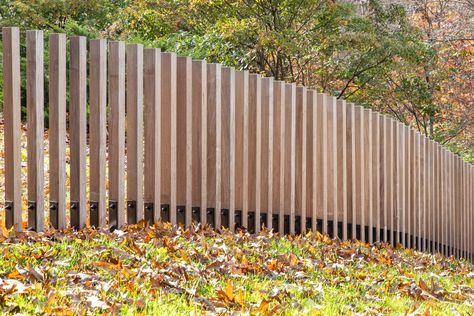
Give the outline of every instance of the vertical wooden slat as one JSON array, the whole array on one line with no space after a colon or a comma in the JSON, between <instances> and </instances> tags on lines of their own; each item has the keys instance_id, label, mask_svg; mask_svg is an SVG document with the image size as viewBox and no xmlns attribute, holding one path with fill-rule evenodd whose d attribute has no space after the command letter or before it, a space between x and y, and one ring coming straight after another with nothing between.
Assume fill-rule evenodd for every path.
<instances>
[{"instance_id":1,"label":"vertical wooden slat","mask_svg":"<svg viewBox=\"0 0 474 316\"><path fill-rule=\"evenodd\" d=\"M160 49L149 48L144 50L144 83L143 87L144 99L144 164L144 188L145 220L153 223L160 219L161 211L161 162L160 158L161 142L161 58Z\"/></svg>"},{"instance_id":2,"label":"vertical wooden slat","mask_svg":"<svg viewBox=\"0 0 474 316\"><path fill-rule=\"evenodd\" d=\"M125 196L124 192L125 172L125 79L125 42L114 41L116 42L109 42L108 77L109 120L108 125L109 147L108 157L109 165L108 173L109 203L109 227L122 227L125 223Z\"/></svg>"},{"instance_id":3,"label":"vertical wooden slat","mask_svg":"<svg viewBox=\"0 0 474 316\"><path fill-rule=\"evenodd\" d=\"M328 213L329 217L332 221L332 237L337 237L337 225L338 217L337 219L338 205L338 165L337 160L338 156L337 145L337 127L338 123L337 118L337 107L336 98L328 95L327 100L327 131L328 135L327 158L328 177L326 184L328 188Z\"/></svg>"},{"instance_id":4,"label":"vertical wooden slat","mask_svg":"<svg viewBox=\"0 0 474 316\"><path fill-rule=\"evenodd\" d=\"M220 228L221 196L221 155L220 157L221 150L220 146L221 132L221 126L219 118L221 117L221 64L207 64L207 122L208 126L207 131L207 151L208 161L207 172L208 188L207 203L209 207L214 209L214 226Z\"/></svg>"},{"instance_id":5,"label":"vertical wooden slat","mask_svg":"<svg viewBox=\"0 0 474 316\"><path fill-rule=\"evenodd\" d=\"M44 47L42 31L26 31L27 61L26 73L27 85L27 141L28 189L28 228L37 231L42 231L44 228L44 159L43 155L44 149L44 92L43 53Z\"/></svg>"},{"instance_id":6,"label":"vertical wooden slat","mask_svg":"<svg viewBox=\"0 0 474 316\"><path fill-rule=\"evenodd\" d=\"M344 193L342 188L343 186L343 168L344 160L342 156L343 141L342 134L342 126L343 122L342 111L342 105L336 98L334 101L335 108L334 109L334 127L333 125L334 133L334 163L335 161L334 169L335 179L334 183L335 187L334 192L334 200L335 208L334 206L333 229L333 237L339 238L340 233L338 224L342 219L343 197Z\"/></svg>"},{"instance_id":7,"label":"vertical wooden slat","mask_svg":"<svg viewBox=\"0 0 474 316\"><path fill-rule=\"evenodd\" d=\"M307 227L307 229L311 229L313 232L317 230L317 193L316 189L317 177L316 173L317 171L317 152L316 148L317 144L316 123L317 119L316 104L316 91L308 89L307 92L307 118L308 122L307 129L307 156L306 160L307 180L307 198L306 205L308 212L308 214L311 218L311 227Z\"/></svg>"},{"instance_id":8,"label":"vertical wooden slat","mask_svg":"<svg viewBox=\"0 0 474 316\"><path fill-rule=\"evenodd\" d=\"M236 120L237 122L236 112L235 71L234 69L230 69L229 77L229 109L230 113L229 118L229 135L230 149L229 147L230 155L229 160L230 166L229 175L230 179L229 196L229 228L233 233L235 226L236 195L236 156L237 158L236 149L236 140L237 136L236 127Z\"/></svg>"},{"instance_id":9,"label":"vertical wooden slat","mask_svg":"<svg viewBox=\"0 0 474 316\"><path fill-rule=\"evenodd\" d=\"M273 140L272 149L273 150L272 157L272 199L271 203L272 205L272 219L269 220L273 222L273 217L279 221L272 228L276 231L281 232L282 222L280 219L284 216L284 209L280 202L282 201L281 196L282 189L281 174L282 167L281 158L281 147L282 137L281 132L282 124L281 126L282 108L282 97L284 97L284 84L280 81L273 81L272 86L273 103L271 104L273 121L272 132L273 136L271 136Z\"/></svg>"},{"instance_id":10,"label":"vertical wooden slat","mask_svg":"<svg viewBox=\"0 0 474 316\"><path fill-rule=\"evenodd\" d=\"M192 87L191 83L192 77L192 61L190 57L177 57L176 76L176 121L175 125L176 133L176 202L179 207L184 206L184 223L187 227L191 224L192 206L192 114Z\"/></svg>"},{"instance_id":11,"label":"vertical wooden slat","mask_svg":"<svg viewBox=\"0 0 474 316\"><path fill-rule=\"evenodd\" d=\"M264 114L262 118L266 128L263 131L263 140L262 157L262 163L265 170L263 181L265 183L266 193L264 207L267 213L267 220L265 226L270 230L272 229L273 209L273 149L274 137L273 133L274 121L274 111L273 78L264 78L262 81L262 110Z\"/></svg>"},{"instance_id":12,"label":"vertical wooden slat","mask_svg":"<svg viewBox=\"0 0 474 316\"><path fill-rule=\"evenodd\" d=\"M235 108L235 139L233 143L235 154L235 181L234 179L235 187L235 209L241 211L237 219L237 213L235 216L237 220L235 227L236 228L240 227L236 224L242 225L242 212L244 204L244 193L247 189L244 185L244 179L245 175L244 168L244 161L245 157L244 152L244 136L247 132L244 128L244 96L247 90L244 86L244 81L245 71L235 71L235 87L234 91L235 95L235 100L234 104Z\"/></svg>"},{"instance_id":13,"label":"vertical wooden slat","mask_svg":"<svg viewBox=\"0 0 474 316\"><path fill-rule=\"evenodd\" d=\"M86 124L86 114L87 58L87 45L85 37L71 37L70 42L70 111L69 115L70 125L70 188L71 212L70 216L71 222L71 226L76 229L84 227L86 223L86 139L87 135Z\"/></svg>"},{"instance_id":14,"label":"vertical wooden slat","mask_svg":"<svg viewBox=\"0 0 474 316\"><path fill-rule=\"evenodd\" d=\"M415 169L416 171L414 181L415 204L414 215L415 223L414 228L414 236L416 236L416 245L416 249L420 249L420 240L421 222L419 219L421 211L421 198L422 190L420 190L421 186L421 158L422 160L421 153L421 135L417 132L415 140Z\"/></svg>"},{"instance_id":15,"label":"vertical wooden slat","mask_svg":"<svg viewBox=\"0 0 474 316\"><path fill-rule=\"evenodd\" d=\"M222 208L228 210L228 224L230 229L233 230L235 218L235 132L235 72L233 68L223 67L222 70L221 86L222 106L221 119L222 123L221 148L221 159L222 173L221 177L222 183Z\"/></svg>"},{"instance_id":16,"label":"vertical wooden slat","mask_svg":"<svg viewBox=\"0 0 474 316\"><path fill-rule=\"evenodd\" d=\"M49 38L49 154L49 178L50 188L49 192L50 198L50 222L53 227L58 229L62 229L66 227L66 38L65 34L51 34Z\"/></svg>"},{"instance_id":17,"label":"vertical wooden slat","mask_svg":"<svg viewBox=\"0 0 474 316\"><path fill-rule=\"evenodd\" d=\"M358 238L357 233L357 225L361 225L362 221L362 203L363 199L362 196L363 192L362 169L361 156L364 154L361 146L362 135L361 131L362 131L361 127L362 123L361 115L363 111L360 106L354 106L352 113L351 123L353 132L352 137L352 202L353 206L352 215L352 238L354 239Z\"/></svg>"},{"instance_id":18,"label":"vertical wooden slat","mask_svg":"<svg viewBox=\"0 0 474 316\"><path fill-rule=\"evenodd\" d=\"M430 210L429 185L430 185L429 181L429 162L430 160L428 148L428 139L422 134L422 142L423 164L423 178L421 179L423 183L423 206L422 210L423 212L421 222L422 220L421 235L422 240L421 247L421 251L426 251L426 244L428 236L428 228L427 223L428 217L428 213Z\"/></svg>"},{"instance_id":19,"label":"vertical wooden slat","mask_svg":"<svg viewBox=\"0 0 474 316\"><path fill-rule=\"evenodd\" d=\"M403 201L404 194L403 190L404 186L404 137L402 124L398 123L396 127L397 139L397 170L396 175L397 197L397 205L395 219L396 217L396 233L395 240L396 244L400 243L401 221L401 217L402 209L404 206L404 199Z\"/></svg>"},{"instance_id":20,"label":"vertical wooden slat","mask_svg":"<svg viewBox=\"0 0 474 316\"><path fill-rule=\"evenodd\" d=\"M328 194L332 188L329 187L328 180L330 176L330 172L328 167L329 159L329 146L328 121L329 120L328 113L328 105L327 96L324 94L318 94L318 102L322 108L322 131L321 135L323 140L322 149L323 154L322 165L323 174L322 181L323 193L322 206L323 210L322 233L327 235L328 231L328 215L329 199Z\"/></svg>"},{"instance_id":21,"label":"vertical wooden slat","mask_svg":"<svg viewBox=\"0 0 474 316\"><path fill-rule=\"evenodd\" d=\"M406 238L407 226L406 211L409 201L408 189L409 169L409 136L408 132L409 132L408 126L402 124L401 127L402 131L403 145L402 153L403 153L402 159L403 159L402 165L403 167L401 171L403 174L402 195L402 199L403 203L400 208L401 236L401 244L405 247L407 247Z\"/></svg>"},{"instance_id":22,"label":"vertical wooden slat","mask_svg":"<svg viewBox=\"0 0 474 316\"><path fill-rule=\"evenodd\" d=\"M441 188L440 165L440 155L439 144L434 143L435 159L435 194L436 198L435 203L435 214L434 218L435 222L435 233L436 231L435 240L435 248L434 252L436 253L440 251L440 245L441 231L440 227L441 219L441 193L440 188Z\"/></svg>"},{"instance_id":23,"label":"vertical wooden slat","mask_svg":"<svg viewBox=\"0 0 474 316\"><path fill-rule=\"evenodd\" d=\"M307 93L305 87L296 87L296 150L295 154L296 160L296 181L295 179L296 186L295 213L300 216L300 227L297 228L303 233L305 229L306 207L306 191L307 187L306 182L306 154L307 146L306 142L307 134L306 135L307 127Z\"/></svg>"},{"instance_id":24,"label":"vertical wooden slat","mask_svg":"<svg viewBox=\"0 0 474 316\"><path fill-rule=\"evenodd\" d=\"M221 115L219 119L221 122L221 208L222 206L221 216L225 214L225 210L227 210L227 218L230 207L230 184L231 186L230 171L231 167L230 160L230 123L231 81L231 75L232 69L228 67L222 67L221 82L220 90L221 88ZM221 220L223 226L228 224Z\"/></svg>"},{"instance_id":25,"label":"vertical wooden slat","mask_svg":"<svg viewBox=\"0 0 474 316\"><path fill-rule=\"evenodd\" d=\"M161 203L168 205L168 220L174 225L176 225L176 151L172 150L176 148L176 114L177 98L176 94L177 58L175 53L162 53L161 56L161 155ZM163 212L161 216L163 219Z\"/></svg>"},{"instance_id":26,"label":"vertical wooden slat","mask_svg":"<svg viewBox=\"0 0 474 316\"><path fill-rule=\"evenodd\" d=\"M345 181L344 187L346 187L344 213L345 211L345 221L343 217L343 239L346 240L353 237L349 235L348 228L350 222L352 230L354 230L352 219L353 207L353 187L352 189L353 181L353 161L352 144L354 131L353 130L352 121L352 117L354 109L354 105L351 103L344 103L344 111L343 116L345 116L345 127L343 127L343 137L345 138L344 142L345 142L343 149L344 160L344 164L343 168L345 171L344 181Z\"/></svg>"},{"instance_id":27,"label":"vertical wooden slat","mask_svg":"<svg viewBox=\"0 0 474 316\"><path fill-rule=\"evenodd\" d=\"M21 151L20 147L21 131L21 88L20 65L20 38L19 29L15 27L2 27L3 53L3 87L4 133L5 167L5 224L7 228L15 226L17 231L22 231L21 191Z\"/></svg>"},{"instance_id":28,"label":"vertical wooden slat","mask_svg":"<svg viewBox=\"0 0 474 316\"><path fill-rule=\"evenodd\" d=\"M338 212L341 213L342 227L342 239L347 240L347 194L348 190L347 157L347 143L346 132L347 128L346 119L347 107L346 102L342 100L337 100L337 119L338 123L337 128L337 148L338 180Z\"/></svg>"},{"instance_id":29,"label":"vertical wooden slat","mask_svg":"<svg viewBox=\"0 0 474 316\"><path fill-rule=\"evenodd\" d=\"M190 226L192 223L193 191L193 177L193 159L192 155L193 151L193 115L192 92L192 59L188 57L187 62L187 66L188 70L186 75L187 97L189 98L186 103L186 170L186 201L185 222L186 226Z\"/></svg>"},{"instance_id":30,"label":"vertical wooden slat","mask_svg":"<svg viewBox=\"0 0 474 316\"><path fill-rule=\"evenodd\" d=\"M327 188L325 184L325 178L324 178L326 170L324 163L326 158L324 148L326 140L325 123L324 118L325 94L314 94L314 113L313 117L315 126L314 131L315 135L313 145L314 148L313 153L315 157L316 181L315 185L316 195L315 209L313 212L317 218L313 219L313 224L316 225L316 229L318 229L318 219L323 219L326 206L326 195L325 195ZM326 217L326 225L327 223L327 215Z\"/></svg>"},{"instance_id":31,"label":"vertical wooden slat","mask_svg":"<svg viewBox=\"0 0 474 316\"><path fill-rule=\"evenodd\" d=\"M215 227L220 228L221 226L222 195L222 128L222 102L221 87L222 69L221 65L216 65L215 86L215 127L216 131L215 144L215 159L216 163L215 172L216 189L215 194L215 211L214 215Z\"/></svg>"},{"instance_id":32,"label":"vertical wooden slat","mask_svg":"<svg viewBox=\"0 0 474 316\"><path fill-rule=\"evenodd\" d=\"M107 47L107 43L105 39L90 40L90 131L90 214L90 225L96 227L105 227L106 221L106 129L106 113L107 91L107 57L106 53Z\"/></svg>"},{"instance_id":33,"label":"vertical wooden slat","mask_svg":"<svg viewBox=\"0 0 474 316\"><path fill-rule=\"evenodd\" d=\"M286 106L286 102L285 97L286 90L285 83L279 80L278 85L278 89L274 90L279 92L275 94L276 99L278 102L277 106L279 107L280 117L276 118L279 120L279 149L280 147L279 156L279 226L278 230L281 235L285 234L284 233L284 223L286 194L285 193L285 180L286 174L285 169L286 159L285 155L286 149Z\"/></svg>"},{"instance_id":34,"label":"vertical wooden slat","mask_svg":"<svg viewBox=\"0 0 474 316\"><path fill-rule=\"evenodd\" d=\"M372 172L370 167L371 163L372 150L369 135L370 122L369 117L370 113L370 109L361 109L360 118L360 135L361 139L360 148L361 153L360 157L361 179L361 188L360 192L361 196L361 228L360 226L361 234L361 240L367 241L369 236L366 235L366 225L369 225L369 232L370 230L370 216L372 211L370 207L371 187L369 179L371 179Z\"/></svg>"},{"instance_id":35,"label":"vertical wooden slat","mask_svg":"<svg viewBox=\"0 0 474 316\"><path fill-rule=\"evenodd\" d=\"M380 176L380 166L382 157L380 155L380 137L381 133L380 114L376 112L373 112L373 131L372 135L373 139L373 177L374 175L373 184L373 213L375 213L375 227L376 231L375 236L375 241L380 242L381 209L380 206L381 185Z\"/></svg>"},{"instance_id":36,"label":"vertical wooden slat","mask_svg":"<svg viewBox=\"0 0 474 316\"><path fill-rule=\"evenodd\" d=\"M371 110L367 109L364 111L365 117L365 121L367 124L366 130L367 132L366 140L367 148L367 157L366 161L367 171L366 175L367 179L366 183L367 185L366 189L368 192L368 203L366 204L368 208L368 239L369 243L373 242L374 213L374 174L373 157L375 149L374 147L373 140L374 140L372 136L375 132L374 127L374 123L373 114Z\"/></svg>"},{"instance_id":37,"label":"vertical wooden slat","mask_svg":"<svg viewBox=\"0 0 474 316\"><path fill-rule=\"evenodd\" d=\"M126 140L127 158L127 223L132 224L136 223L144 218L143 189L143 93L143 46L140 44L128 44L127 47L127 105L127 142Z\"/></svg>"},{"instance_id":38,"label":"vertical wooden slat","mask_svg":"<svg viewBox=\"0 0 474 316\"><path fill-rule=\"evenodd\" d=\"M193 161L193 187L194 203L200 207L200 224L206 224L207 198L207 65L205 61L196 60L192 62L192 69L193 83L192 92L193 96L192 100L193 104Z\"/></svg>"},{"instance_id":39,"label":"vertical wooden slat","mask_svg":"<svg viewBox=\"0 0 474 316\"><path fill-rule=\"evenodd\" d=\"M296 196L296 84L287 84L287 103L290 107L291 113L290 137L291 141L290 152L290 234L295 234L295 218Z\"/></svg>"},{"instance_id":40,"label":"vertical wooden slat","mask_svg":"<svg viewBox=\"0 0 474 316\"><path fill-rule=\"evenodd\" d=\"M389 243L389 237L388 230L393 231L393 228L390 223L392 216L392 211L393 199L392 190L393 186L391 184L393 164L392 152L393 142L391 124L391 120L387 117L383 117L383 141L382 145L384 158L383 165L383 175L384 173L383 182L384 189L383 202L383 228L384 232L383 241Z\"/></svg>"},{"instance_id":41,"label":"vertical wooden slat","mask_svg":"<svg viewBox=\"0 0 474 316\"><path fill-rule=\"evenodd\" d=\"M239 80L242 90L239 94L239 101L242 105L243 119L243 161L242 166L243 166L242 205L242 218L241 222L243 227L248 228L248 215L250 204L250 195L249 188L250 182L249 178L250 168L250 152L249 148L250 144L250 130L249 87L249 73L246 71L242 71Z\"/></svg>"},{"instance_id":42,"label":"vertical wooden slat","mask_svg":"<svg viewBox=\"0 0 474 316\"><path fill-rule=\"evenodd\" d=\"M412 222L413 224L412 215L414 214L412 206L413 200L413 187L412 183L413 179L414 161L413 159L414 137L414 130L407 126L407 164L406 195L407 201L405 209L405 220L406 229L405 234L406 238L405 243L406 247L410 248L411 244Z\"/></svg>"},{"instance_id":43,"label":"vertical wooden slat","mask_svg":"<svg viewBox=\"0 0 474 316\"><path fill-rule=\"evenodd\" d=\"M255 113L252 116L253 127L255 128L254 153L250 148L251 156L250 162L254 161L252 165L255 167L254 179L255 193L254 197L255 203L255 217L254 215L255 225L254 230L257 234L260 229L261 198L262 193L262 189L261 185L262 181L262 177L261 168L262 170L261 157L262 150L261 141L261 136L262 132L261 125L261 120L262 116L261 111L261 77L256 74L251 74L249 80L250 91L249 96L249 104L251 113Z\"/></svg>"},{"instance_id":44,"label":"vertical wooden slat","mask_svg":"<svg viewBox=\"0 0 474 316\"><path fill-rule=\"evenodd\" d=\"M446 201L447 191L446 186L447 182L446 173L447 175L446 157L446 153L444 148L440 147L440 157L441 165L440 169L441 177L441 193L440 191L442 197L441 202L441 210L440 208L441 216L441 224L440 222L441 230L441 252L444 256L445 253L446 237L446 219L447 205Z\"/></svg>"}]
</instances>

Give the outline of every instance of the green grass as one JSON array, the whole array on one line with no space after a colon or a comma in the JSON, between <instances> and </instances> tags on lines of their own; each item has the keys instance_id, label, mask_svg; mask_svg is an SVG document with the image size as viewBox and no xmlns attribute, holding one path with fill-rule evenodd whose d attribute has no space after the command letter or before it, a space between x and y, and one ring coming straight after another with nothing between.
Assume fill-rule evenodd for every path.
<instances>
[{"instance_id":1,"label":"green grass","mask_svg":"<svg viewBox=\"0 0 474 316\"><path fill-rule=\"evenodd\" d=\"M244 233L232 234L226 231L219 235L207 228L203 230L173 231L168 225L158 224L150 228L136 226L112 233L89 230L21 234L4 238L0 243L0 309L2 313L45 314L189 314L245 312L249 314L272 314L294 315L376 313L388 314L427 313L447 315L474 314L474 279L473 266L465 261L403 249L395 249L385 244L370 245L360 242L345 242L335 241L317 233L299 237L281 237L266 231L255 237Z\"/></svg>"}]
</instances>

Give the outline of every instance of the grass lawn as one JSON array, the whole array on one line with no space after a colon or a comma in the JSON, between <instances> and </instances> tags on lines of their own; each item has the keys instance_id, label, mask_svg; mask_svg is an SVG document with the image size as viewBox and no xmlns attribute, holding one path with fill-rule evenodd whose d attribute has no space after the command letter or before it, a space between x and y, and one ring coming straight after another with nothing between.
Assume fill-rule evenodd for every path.
<instances>
[{"instance_id":1,"label":"grass lawn","mask_svg":"<svg viewBox=\"0 0 474 316\"><path fill-rule=\"evenodd\" d=\"M359 242L345 242L335 241L317 233L295 238L281 237L268 231L255 236L243 233L233 234L226 231L219 234L208 228L173 231L167 224L158 224L152 227L135 226L111 233L92 230L17 234L3 230L0 245L0 309L2 313L41 314L204 314L242 312L253 315L346 314L362 313L375 314L474 314L474 272L472 264L441 256L425 254L405 249L395 249L385 244L371 245Z\"/></svg>"}]
</instances>

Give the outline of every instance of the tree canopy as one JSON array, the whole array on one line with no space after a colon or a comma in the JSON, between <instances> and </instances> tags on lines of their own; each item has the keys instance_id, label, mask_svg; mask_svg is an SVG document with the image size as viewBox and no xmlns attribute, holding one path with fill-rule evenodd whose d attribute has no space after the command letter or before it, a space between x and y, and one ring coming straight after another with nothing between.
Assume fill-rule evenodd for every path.
<instances>
[{"instance_id":1,"label":"tree canopy","mask_svg":"<svg viewBox=\"0 0 474 316\"><path fill-rule=\"evenodd\" d=\"M138 42L213 62L217 62L240 69L245 69L278 79L296 83L387 113L419 130L427 136L445 144L468 160L474 161L474 94L474 43L472 38L474 7L472 1L437 0L405 1L394 4L387 0L367 0L362 2L327 0L87 0L0 0L0 22L2 26L13 25L26 29L43 29L47 31L117 39Z\"/></svg>"}]
</instances>

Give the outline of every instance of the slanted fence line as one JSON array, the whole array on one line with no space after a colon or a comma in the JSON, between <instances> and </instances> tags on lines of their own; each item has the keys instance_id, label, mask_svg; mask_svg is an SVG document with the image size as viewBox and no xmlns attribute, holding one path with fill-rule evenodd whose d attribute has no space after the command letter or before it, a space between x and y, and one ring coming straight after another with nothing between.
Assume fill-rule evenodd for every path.
<instances>
[{"instance_id":1,"label":"slanted fence line","mask_svg":"<svg viewBox=\"0 0 474 316\"><path fill-rule=\"evenodd\" d=\"M3 51L3 90L5 199L3 205L6 226L41 231L50 226L60 229L70 226L79 229L87 225L104 228L117 228L144 220L150 223L161 220L184 226L200 223L234 230L244 228L256 233L263 227L282 233L297 234L316 230L344 240L351 238L372 242L382 241L474 260L474 167L418 132L382 114L313 90L212 63L120 41L92 40L79 36L68 38L63 34L50 34L48 42L49 58L44 60L44 36L42 31L26 31L26 55L21 57L19 28L9 27L2 29ZM21 145L21 82L20 59L26 57L26 89L27 158L22 162ZM44 108L49 108L49 171L44 171ZM27 196L22 202L21 163L27 163Z\"/></svg>"}]
</instances>

